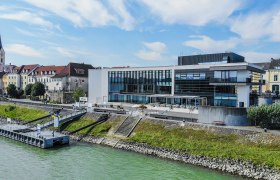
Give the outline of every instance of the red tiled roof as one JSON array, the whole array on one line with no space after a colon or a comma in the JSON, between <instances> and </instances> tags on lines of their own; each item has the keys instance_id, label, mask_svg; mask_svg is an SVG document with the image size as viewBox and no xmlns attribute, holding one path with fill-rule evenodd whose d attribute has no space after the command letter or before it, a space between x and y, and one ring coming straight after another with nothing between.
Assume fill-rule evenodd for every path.
<instances>
[{"instance_id":1,"label":"red tiled roof","mask_svg":"<svg viewBox=\"0 0 280 180\"><path fill-rule=\"evenodd\" d=\"M34 64L30 65L22 65L24 66L23 69L27 69L31 70L35 68L35 67L39 65L37 64Z\"/></svg>"},{"instance_id":2,"label":"red tiled roof","mask_svg":"<svg viewBox=\"0 0 280 180\"><path fill-rule=\"evenodd\" d=\"M56 73L60 73L66 66L42 66L36 69L36 72L40 73L44 71L56 71Z\"/></svg>"},{"instance_id":3,"label":"red tiled roof","mask_svg":"<svg viewBox=\"0 0 280 180\"><path fill-rule=\"evenodd\" d=\"M65 67L60 73L57 73L55 77L64 77L70 75L70 65L69 64L66 66Z\"/></svg>"}]
</instances>

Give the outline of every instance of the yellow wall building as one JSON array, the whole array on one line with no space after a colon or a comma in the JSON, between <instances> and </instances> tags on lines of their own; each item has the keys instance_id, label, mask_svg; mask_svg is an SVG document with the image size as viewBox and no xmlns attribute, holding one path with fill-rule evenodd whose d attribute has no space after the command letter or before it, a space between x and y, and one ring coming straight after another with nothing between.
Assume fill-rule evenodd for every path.
<instances>
[{"instance_id":1,"label":"yellow wall building","mask_svg":"<svg viewBox=\"0 0 280 180\"><path fill-rule=\"evenodd\" d=\"M8 74L4 74L2 78L2 87L3 93L7 93L8 81Z\"/></svg>"},{"instance_id":2,"label":"yellow wall building","mask_svg":"<svg viewBox=\"0 0 280 180\"><path fill-rule=\"evenodd\" d=\"M266 72L267 73L263 74L263 79L267 82L263 86L262 88L263 92L270 92L274 93L278 91L279 93L280 89L280 59L271 59L271 61L270 62L260 63L256 63L256 65L261 66Z\"/></svg>"}]
</instances>

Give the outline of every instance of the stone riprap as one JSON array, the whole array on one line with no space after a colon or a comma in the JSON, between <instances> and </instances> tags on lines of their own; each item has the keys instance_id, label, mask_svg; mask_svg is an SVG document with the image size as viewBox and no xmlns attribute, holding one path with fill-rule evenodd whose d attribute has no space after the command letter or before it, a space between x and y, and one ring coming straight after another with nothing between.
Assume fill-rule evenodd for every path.
<instances>
[{"instance_id":1,"label":"stone riprap","mask_svg":"<svg viewBox=\"0 0 280 180\"><path fill-rule=\"evenodd\" d=\"M230 159L216 158L195 155L191 155L161 148L152 147L146 144L132 142L128 142L116 139L105 137L91 137L89 136L81 138L81 137L76 135L72 135L71 138L76 141L80 141L90 143L105 145L124 150L131 151L147 155L157 156L157 157L169 159L186 163L200 166L208 168L241 176L255 179L276 180L280 180L280 173L278 169L271 168L267 166L257 165L252 164L254 163L243 161Z\"/></svg>"}]
</instances>

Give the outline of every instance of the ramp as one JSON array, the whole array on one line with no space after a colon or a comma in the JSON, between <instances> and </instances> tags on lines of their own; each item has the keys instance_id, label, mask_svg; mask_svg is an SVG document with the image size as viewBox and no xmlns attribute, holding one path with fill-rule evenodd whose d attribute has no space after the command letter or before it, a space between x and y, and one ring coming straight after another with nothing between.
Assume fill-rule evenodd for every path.
<instances>
[{"instance_id":1,"label":"ramp","mask_svg":"<svg viewBox=\"0 0 280 180\"><path fill-rule=\"evenodd\" d=\"M76 118L80 117L86 113L88 112L85 110L81 110L83 111L76 111L72 113L62 116L59 120L59 124L60 124L71 121ZM41 129L44 129L49 127L53 125L54 123L54 121L51 121L47 122L45 124L41 125Z\"/></svg>"},{"instance_id":2,"label":"ramp","mask_svg":"<svg viewBox=\"0 0 280 180\"><path fill-rule=\"evenodd\" d=\"M125 136L123 137L128 137L132 132L142 118L135 116L137 117L133 116L130 116L125 119L125 120L119 127L114 134L116 135Z\"/></svg>"}]
</instances>

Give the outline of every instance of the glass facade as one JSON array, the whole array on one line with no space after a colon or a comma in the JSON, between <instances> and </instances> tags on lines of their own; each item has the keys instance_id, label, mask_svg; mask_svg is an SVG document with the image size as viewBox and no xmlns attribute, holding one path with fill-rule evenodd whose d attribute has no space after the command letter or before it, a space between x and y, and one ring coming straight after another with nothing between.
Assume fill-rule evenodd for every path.
<instances>
[{"instance_id":1,"label":"glass facade","mask_svg":"<svg viewBox=\"0 0 280 180\"><path fill-rule=\"evenodd\" d=\"M172 88L172 70L145 70L143 71L112 71L108 72L109 92L109 102L120 102L143 103L148 103L151 99L146 95L157 94L171 94Z\"/></svg>"},{"instance_id":2,"label":"glass facade","mask_svg":"<svg viewBox=\"0 0 280 180\"><path fill-rule=\"evenodd\" d=\"M214 78L218 78L219 80L228 81L236 81L237 77L237 71L216 71L214 72L207 69L201 69L197 70L175 70L175 95L185 95L205 97L207 98L207 104L211 105L222 106L231 106L235 107L237 103L237 98L235 90L235 86L216 86L210 85L210 81ZM180 102L181 105L187 102Z\"/></svg>"},{"instance_id":3,"label":"glass facade","mask_svg":"<svg viewBox=\"0 0 280 180\"><path fill-rule=\"evenodd\" d=\"M193 70L188 70L190 69L186 70L175 70L175 85L174 94L177 95L182 95L197 96L206 97L208 101L207 104L213 104L214 86L208 84L211 77L213 77L213 72L212 72L207 69Z\"/></svg>"},{"instance_id":4,"label":"glass facade","mask_svg":"<svg viewBox=\"0 0 280 180\"><path fill-rule=\"evenodd\" d=\"M224 106L237 107L237 92L236 94L237 87L234 83L238 83L238 81L247 83L258 82L261 76L260 73L245 71L240 73L240 78L238 75L239 71L235 70L218 70L213 71L208 68L202 69L183 69L168 70L133 70L109 71L108 74L108 99L109 102L145 103L180 104L178 105L194 104L196 105L198 101L192 100L192 97L197 97L206 101L207 105ZM254 90L254 84L250 87ZM174 88L174 94L172 94L172 88ZM234 84L223 84L225 83L232 83ZM174 78L174 86L172 84Z\"/></svg>"}]
</instances>

